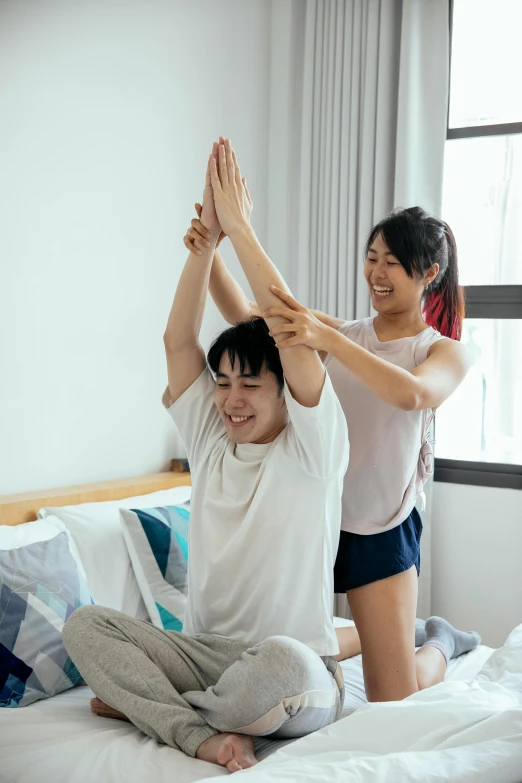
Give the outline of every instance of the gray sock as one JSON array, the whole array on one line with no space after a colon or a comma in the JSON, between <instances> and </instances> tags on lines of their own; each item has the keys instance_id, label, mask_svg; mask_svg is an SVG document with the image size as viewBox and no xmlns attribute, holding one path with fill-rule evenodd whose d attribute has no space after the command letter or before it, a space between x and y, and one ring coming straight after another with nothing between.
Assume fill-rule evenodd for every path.
<instances>
[{"instance_id":1,"label":"gray sock","mask_svg":"<svg viewBox=\"0 0 522 783\"><path fill-rule=\"evenodd\" d=\"M426 641L426 636L425 621L416 617L415 626L415 647L419 647L423 646Z\"/></svg>"},{"instance_id":2,"label":"gray sock","mask_svg":"<svg viewBox=\"0 0 522 783\"><path fill-rule=\"evenodd\" d=\"M440 650L448 663L450 659L455 658L476 648L481 642L481 638L477 632L463 632L456 629L447 621L437 616L432 616L426 622L426 646L432 646Z\"/></svg>"}]
</instances>

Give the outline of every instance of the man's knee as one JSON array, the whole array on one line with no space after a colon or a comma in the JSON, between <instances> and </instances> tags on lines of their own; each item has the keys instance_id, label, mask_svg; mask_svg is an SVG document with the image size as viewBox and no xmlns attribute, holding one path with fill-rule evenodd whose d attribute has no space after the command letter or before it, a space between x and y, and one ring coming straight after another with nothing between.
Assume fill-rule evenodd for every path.
<instances>
[{"instance_id":1,"label":"man's knee","mask_svg":"<svg viewBox=\"0 0 522 783\"><path fill-rule=\"evenodd\" d=\"M265 653L278 658L300 658L303 653L310 651L308 647L302 643L290 637L282 635L278 635L269 637L258 643L258 647Z\"/></svg>"},{"instance_id":2,"label":"man's knee","mask_svg":"<svg viewBox=\"0 0 522 783\"><path fill-rule=\"evenodd\" d=\"M258 645L262 654L266 659L272 681L279 678L283 687L288 688L291 682L294 693L318 687L318 678L329 681L329 675L323 662L317 654L301 642L285 636L274 636L266 639Z\"/></svg>"},{"instance_id":3,"label":"man's knee","mask_svg":"<svg viewBox=\"0 0 522 783\"><path fill-rule=\"evenodd\" d=\"M284 636L274 636L266 639L247 652L253 655L252 663L254 667L246 683L249 693L263 694L252 703L248 699L242 699L242 710L234 712L234 721L240 720L240 725L221 727L216 724L216 728L257 736L271 735L285 737L301 736L331 723L337 715L339 699L338 688L320 656L302 643Z\"/></svg>"},{"instance_id":4,"label":"man's knee","mask_svg":"<svg viewBox=\"0 0 522 783\"><path fill-rule=\"evenodd\" d=\"M88 605L80 607L74 611L64 625L62 632L62 636L64 644L69 654L78 647L82 647L89 642L92 638L94 627L105 622L111 610L101 606Z\"/></svg>"}]
</instances>

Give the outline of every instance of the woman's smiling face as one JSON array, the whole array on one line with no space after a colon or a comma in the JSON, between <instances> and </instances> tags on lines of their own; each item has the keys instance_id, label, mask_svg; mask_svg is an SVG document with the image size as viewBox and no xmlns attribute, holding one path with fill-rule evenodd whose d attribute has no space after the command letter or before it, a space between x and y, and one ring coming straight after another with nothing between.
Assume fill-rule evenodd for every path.
<instances>
[{"instance_id":1,"label":"woman's smiling face","mask_svg":"<svg viewBox=\"0 0 522 783\"><path fill-rule=\"evenodd\" d=\"M410 278L398 259L392 254L379 233L374 239L369 247L364 266L364 274L370 291L373 308L379 313L392 314L403 312L419 306L426 282L416 276Z\"/></svg>"}]
</instances>

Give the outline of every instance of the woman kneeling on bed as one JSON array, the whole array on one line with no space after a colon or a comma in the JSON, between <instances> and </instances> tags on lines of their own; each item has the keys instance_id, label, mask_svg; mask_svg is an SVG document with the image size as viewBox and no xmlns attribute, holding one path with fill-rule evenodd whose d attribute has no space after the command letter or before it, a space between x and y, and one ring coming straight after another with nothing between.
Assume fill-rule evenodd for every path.
<instances>
[{"instance_id":1,"label":"woman kneeling on bed","mask_svg":"<svg viewBox=\"0 0 522 783\"><path fill-rule=\"evenodd\" d=\"M431 469L433 455L428 439L429 426L437 410L463 381L469 367L469 353L460 342L463 308L458 279L457 247L449 225L419 207L394 210L371 229L364 251L363 272L376 316L352 322L304 307L286 292L275 290L281 302L264 312L246 297L216 251L209 284L210 292L225 319L232 323L257 315L282 317L286 321L270 329L281 350L303 344L317 351L323 360L346 417L350 441L350 462L344 481L340 542L334 570L334 592L346 593L356 628L338 628L339 660L361 653L368 701L399 700L443 680L448 661L480 643L478 634L459 632L440 617L415 622L420 564L421 517L417 510L424 483ZM200 220L194 219L184 241L188 249L200 251L207 232ZM202 206L195 205L199 217Z\"/></svg>"}]
</instances>

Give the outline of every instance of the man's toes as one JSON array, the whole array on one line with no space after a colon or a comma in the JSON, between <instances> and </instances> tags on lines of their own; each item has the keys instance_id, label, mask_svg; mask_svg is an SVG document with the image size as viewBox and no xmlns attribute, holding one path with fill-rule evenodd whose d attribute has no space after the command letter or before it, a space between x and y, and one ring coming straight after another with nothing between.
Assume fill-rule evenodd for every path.
<instances>
[{"instance_id":1,"label":"man's toes","mask_svg":"<svg viewBox=\"0 0 522 783\"><path fill-rule=\"evenodd\" d=\"M219 764L225 767L231 772L236 772L248 767L252 766L255 761L249 763L244 756L244 752L242 744L236 737L229 737L221 745L217 754L217 760Z\"/></svg>"},{"instance_id":2,"label":"man's toes","mask_svg":"<svg viewBox=\"0 0 522 783\"><path fill-rule=\"evenodd\" d=\"M242 770L244 768L235 760L237 759L232 758L226 765L227 769L231 772L234 772Z\"/></svg>"},{"instance_id":3,"label":"man's toes","mask_svg":"<svg viewBox=\"0 0 522 783\"><path fill-rule=\"evenodd\" d=\"M228 740L221 743L217 751L216 757L217 763L228 768L228 766L234 759L234 749L232 743Z\"/></svg>"},{"instance_id":4,"label":"man's toes","mask_svg":"<svg viewBox=\"0 0 522 783\"><path fill-rule=\"evenodd\" d=\"M91 711L95 714L101 717L111 718L128 721L128 718L122 713L116 710L99 699L97 698L93 698L90 703Z\"/></svg>"},{"instance_id":5,"label":"man's toes","mask_svg":"<svg viewBox=\"0 0 522 783\"><path fill-rule=\"evenodd\" d=\"M234 736L230 738L230 744L232 749L234 765L227 764L227 766L232 772L232 765L234 768L233 772L238 770L236 769L244 769L249 768L257 764L257 760L254 754L254 747L252 738L239 736Z\"/></svg>"}]
</instances>

